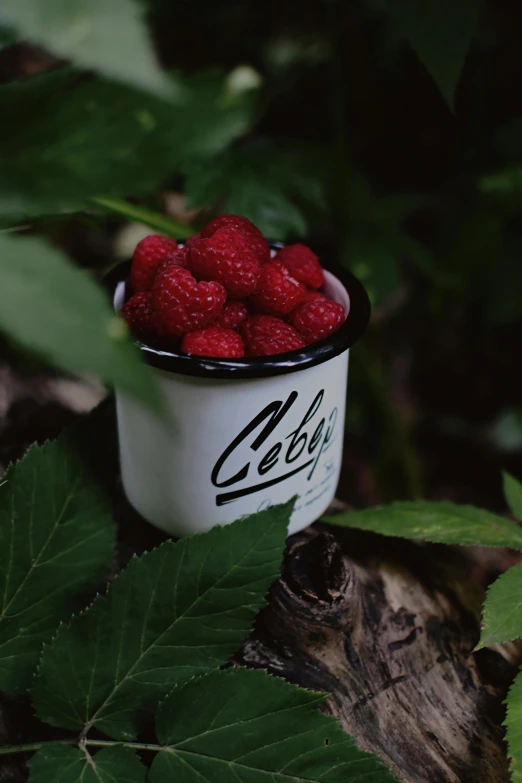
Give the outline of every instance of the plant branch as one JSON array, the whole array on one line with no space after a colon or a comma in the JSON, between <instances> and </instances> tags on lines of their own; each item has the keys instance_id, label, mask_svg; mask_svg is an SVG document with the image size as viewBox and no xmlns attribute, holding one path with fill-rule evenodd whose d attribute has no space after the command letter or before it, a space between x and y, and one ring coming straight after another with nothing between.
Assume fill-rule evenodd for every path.
<instances>
[{"instance_id":1,"label":"plant branch","mask_svg":"<svg viewBox=\"0 0 522 783\"><path fill-rule=\"evenodd\" d=\"M108 740L87 739L83 740L75 739L65 739L63 740L47 740L38 742L0 747L0 755L6 755L35 752L45 746L54 744L71 745L78 745L78 747L88 747L99 748L121 746L127 747L139 751L143 751L158 752L165 749L159 744L144 743L124 742Z\"/></svg>"},{"instance_id":2,"label":"plant branch","mask_svg":"<svg viewBox=\"0 0 522 783\"><path fill-rule=\"evenodd\" d=\"M12 745L0 747L0 755L9 755L13 754L34 752L47 745L53 744L72 745L76 744L77 740L75 739L71 739L67 740L49 740L31 743L16 745Z\"/></svg>"},{"instance_id":3,"label":"plant branch","mask_svg":"<svg viewBox=\"0 0 522 783\"><path fill-rule=\"evenodd\" d=\"M134 750L141 751L159 752L166 749L162 746L157 744L149 743L120 742L118 741L94 740L87 740L83 743L87 746L92 747L107 747L122 746L130 748Z\"/></svg>"}]
</instances>

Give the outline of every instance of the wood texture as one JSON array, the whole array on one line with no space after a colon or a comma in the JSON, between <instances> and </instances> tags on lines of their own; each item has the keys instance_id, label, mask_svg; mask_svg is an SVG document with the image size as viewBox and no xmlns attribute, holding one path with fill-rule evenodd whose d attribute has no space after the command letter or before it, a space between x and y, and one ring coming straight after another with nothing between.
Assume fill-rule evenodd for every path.
<instances>
[{"instance_id":1,"label":"wood texture","mask_svg":"<svg viewBox=\"0 0 522 783\"><path fill-rule=\"evenodd\" d=\"M475 569L473 561L462 552L441 547L417 545L370 534L317 525L290 540L281 578L272 590L269 604L236 662L263 668L308 688L330 692L325 710L339 718L344 729L356 737L360 747L377 753L401 781L420 783L499 783L509 780L502 728L502 701L515 673L519 655L516 644L472 653L478 639L482 588L469 578Z\"/></svg>"}]
</instances>

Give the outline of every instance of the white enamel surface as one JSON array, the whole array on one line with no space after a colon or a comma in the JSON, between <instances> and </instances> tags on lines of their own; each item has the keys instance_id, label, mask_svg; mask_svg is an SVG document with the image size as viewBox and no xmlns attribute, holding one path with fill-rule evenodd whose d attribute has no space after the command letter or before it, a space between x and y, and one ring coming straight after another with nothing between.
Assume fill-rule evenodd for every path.
<instances>
[{"instance_id":1,"label":"white enamel surface","mask_svg":"<svg viewBox=\"0 0 522 783\"><path fill-rule=\"evenodd\" d=\"M170 414L170 424L165 424L120 391L116 395L122 480L128 499L142 516L171 535L178 536L207 530L217 523L229 523L242 516L298 496L288 532L293 534L319 518L334 497L341 467L348 357L348 351L319 365L295 372L267 378L225 380L185 376L154 369ZM335 277L327 273L325 291L349 308L349 300L345 289ZM115 295L115 308L121 308L123 289L121 285Z\"/></svg>"}]
</instances>

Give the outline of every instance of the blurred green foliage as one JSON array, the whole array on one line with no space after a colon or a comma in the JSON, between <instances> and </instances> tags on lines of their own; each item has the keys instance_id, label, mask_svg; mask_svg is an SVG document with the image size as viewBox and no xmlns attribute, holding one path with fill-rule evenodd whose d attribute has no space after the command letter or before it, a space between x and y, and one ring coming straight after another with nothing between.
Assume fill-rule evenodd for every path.
<instances>
[{"instance_id":1,"label":"blurred green foliage","mask_svg":"<svg viewBox=\"0 0 522 783\"><path fill-rule=\"evenodd\" d=\"M171 174L189 158L206 159L217 154L248 127L252 106L250 91L237 96L227 92L226 79L219 73L205 72L185 79L183 97L176 103L167 103L155 97L98 77L87 77L69 68L61 68L0 87L0 100L6 119L0 126L0 163L2 174L0 213L4 220L23 220L29 217L75 212L88 206L90 197L98 195L148 195L165 182Z\"/></svg>"},{"instance_id":2,"label":"blurred green foliage","mask_svg":"<svg viewBox=\"0 0 522 783\"><path fill-rule=\"evenodd\" d=\"M157 63L152 44L143 23L139 6L132 0L46 0L40 3L29 0L3 0L0 10L0 21L20 37L47 48L56 56L66 59L72 59L82 67L93 68L107 76L168 97L178 91L179 87L170 82Z\"/></svg>"},{"instance_id":3,"label":"blurred green foliage","mask_svg":"<svg viewBox=\"0 0 522 783\"><path fill-rule=\"evenodd\" d=\"M407 0L304 0L297 11L291 0L267 0L262 4L228 0L119 0L109 3L98 0L8 0L0 11L0 213L1 226L36 231L85 265L99 269L112 262L110 241L124 217L183 238L214 212L229 211L249 216L271 239L307 239L325 259L349 265L368 288L376 312L365 355L354 353L351 425L371 446L389 495L417 494L424 484L413 456L419 416L480 420L489 433L506 411L519 408L522 390L510 358L522 338L522 142L522 103L517 86L522 75L519 38L522 10L513 0L464 0L453 4ZM393 361L409 366L406 417L397 424L397 376ZM168 207L171 194L184 197L183 209ZM16 337L6 317L3 332Z\"/></svg>"}]
</instances>

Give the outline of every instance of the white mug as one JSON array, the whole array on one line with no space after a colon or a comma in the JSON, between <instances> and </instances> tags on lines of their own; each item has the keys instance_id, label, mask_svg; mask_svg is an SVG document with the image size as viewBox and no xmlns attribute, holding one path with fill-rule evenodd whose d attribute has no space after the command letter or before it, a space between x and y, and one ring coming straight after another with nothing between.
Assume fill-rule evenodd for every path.
<instances>
[{"instance_id":1,"label":"white mug","mask_svg":"<svg viewBox=\"0 0 522 783\"><path fill-rule=\"evenodd\" d=\"M338 270L335 275L325 270L324 293L344 306L348 318L334 335L303 349L275 356L238 359L215 359L159 350L139 343L146 360L152 365L170 417L167 424L118 388L116 392L120 458L123 485L130 504L148 521L175 537L205 531L217 524L224 524L297 496L288 534L296 533L318 519L334 498L341 468L349 349L365 330L370 314L369 300L361 284L346 270ZM124 304L127 264L114 272L114 307L118 312Z\"/></svg>"}]
</instances>

